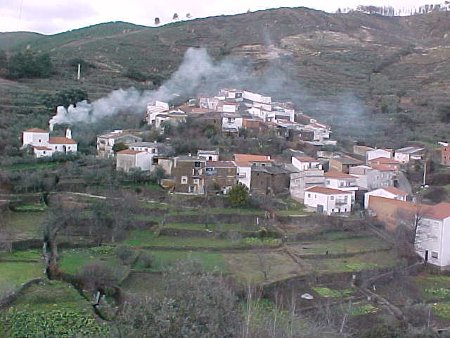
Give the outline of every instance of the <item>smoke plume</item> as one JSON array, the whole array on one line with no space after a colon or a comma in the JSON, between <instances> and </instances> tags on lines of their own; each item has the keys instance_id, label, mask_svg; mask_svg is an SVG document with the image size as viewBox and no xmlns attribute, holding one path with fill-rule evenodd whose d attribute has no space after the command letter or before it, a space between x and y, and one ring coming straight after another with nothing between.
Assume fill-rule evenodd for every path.
<instances>
[{"instance_id":1,"label":"smoke plume","mask_svg":"<svg viewBox=\"0 0 450 338\"><path fill-rule=\"evenodd\" d=\"M143 113L148 103L156 100L169 102L176 97L189 97L203 91L217 90L222 80L226 78L228 83L236 83L238 79L243 77L242 67L246 67L240 62L227 59L219 62L216 62L210 57L205 49L198 49L190 48L186 52L182 63L179 68L168 81L163 84L158 90L152 90L140 91L134 88L126 89L128 90L121 89L113 91L106 96L91 103L84 101L79 102L75 106L71 105L67 109L62 106L57 107L57 113L49 122L50 125L65 123L72 124L78 122L95 122L105 117L114 115L119 112L124 111L139 113Z\"/></svg>"}]
</instances>

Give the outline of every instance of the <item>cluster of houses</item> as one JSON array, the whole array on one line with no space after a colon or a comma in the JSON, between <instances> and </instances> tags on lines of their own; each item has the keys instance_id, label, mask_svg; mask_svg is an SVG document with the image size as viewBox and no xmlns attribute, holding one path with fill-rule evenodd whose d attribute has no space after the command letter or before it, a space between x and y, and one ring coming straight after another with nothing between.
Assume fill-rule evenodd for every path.
<instances>
[{"instance_id":1,"label":"cluster of houses","mask_svg":"<svg viewBox=\"0 0 450 338\"><path fill-rule=\"evenodd\" d=\"M244 90L232 89L221 89L217 96L202 96L189 100L186 104L171 109L168 103L157 101L153 102L148 105L145 119L149 125L163 132L166 123L175 124L185 121L188 116L208 124L213 125L228 135L239 134L241 129L250 130L257 134L273 129L281 136L291 141L299 141L310 142L317 145L326 144L337 144L330 139L331 128L300 112L295 111L292 104L288 102L274 102L271 97Z\"/></svg>"}]
</instances>

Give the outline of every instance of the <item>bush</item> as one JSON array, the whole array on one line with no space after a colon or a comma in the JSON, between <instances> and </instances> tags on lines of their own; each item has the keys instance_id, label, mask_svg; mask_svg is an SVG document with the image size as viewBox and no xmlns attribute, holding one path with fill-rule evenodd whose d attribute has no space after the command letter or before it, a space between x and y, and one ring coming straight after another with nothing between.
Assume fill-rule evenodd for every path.
<instances>
[{"instance_id":1,"label":"bush","mask_svg":"<svg viewBox=\"0 0 450 338\"><path fill-rule=\"evenodd\" d=\"M117 257L121 260L123 264L131 264L131 260L133 259L134 255L134 251L129 247L125 245L120 245L115 249L115 253Z\"/></svg>"},{"instance_id":2,"label":"bush","mask_svg":"<svg viewBox=\"0 0 450 338\"><path fill-rule=\"evenodd\" d=\"M142 253L139 258L139 263L141 267L146 269L151 268L154 262L154 257L150 254L146 253Z\"/></svg>"},{"instance_id":3,"label":"bush","mask_svg":"<svg viewBox=\"0 0 450 338\"><path fill-rule=\"evenodd\" d=\"M242 183L238 183L232 187L228 193L228 201L232 207L244 207L248 205L249 197L249 191L247 187L243 184Z\"/></svg>"},{"instance_id":4,"label":"bush","mask_svg":"<svg viewBox=\"0 0 450 338\"><path fill-rule=\"evenodd\" d=\"M27 50L25 53L20 52L11 56L8 61L8 65L7 67L8 73L8 77L12 79L29 78L41 78L50 77L52 70L52 64L50 58L48 54L41 54L39 55Z\"/></svg>"}]
</instances>

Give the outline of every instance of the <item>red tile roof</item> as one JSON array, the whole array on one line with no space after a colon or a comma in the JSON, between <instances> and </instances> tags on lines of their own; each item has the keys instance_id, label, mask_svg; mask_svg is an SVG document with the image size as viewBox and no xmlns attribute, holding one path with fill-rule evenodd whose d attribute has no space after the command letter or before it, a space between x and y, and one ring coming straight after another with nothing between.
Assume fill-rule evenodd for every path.
<instances>
[{"instance_id":1,"label":"red tile roof","mask_svg":"<svg viewBox=\"0 0 450 338\"><path fill-rule=\"evenodd\" d=\"M268 155L262 155L244 154L234 154L234 161L242 165L246 163L248 164L251 162L272 162L272 161Z\"/></svg>"},{"instance_id":2,"label":"red tile roof","mask_svg":"<svg viewBox=\"0 0 450 338\"><path fill-rule=\"evenodd\" d=\"M25 132L40 133L47 133L49 132L39 128L31 128L24 131Z\"/></svg>"},{"instance_id":3,"label":"red tile roof","mask_svg":"<svg viewBox=\"0 0 450 338\"><path fill-rule=\"evenodd\" d=\"M372 163L371 168L381 171L398 171L398 169L395 165L383 164L373 164Z\"/></svg>"},{"instance_id":4,"label":"red tile roof","mask_svg":"<svg viewBox=\"0 0 450 338\"><path fill-rule=\"evenodd\" d=\"M129 149L125 149L125 150L118 151L117 154L124 155L135 155L139 153L145 152L146 151L141 151Z\"/></svg>"},{"instance_id":5,"label":"red tile roof","mask_svg":"<svg viewBox=\"0 0 450 338\"><path fill-rule=\"evenodd\" d=\"M318 162L320 161L309 156L294 156L295 158L301 162Z\"/></svg>"},{"instance_id":6,"label":"red tile roof","mask_svg":"<svg viewBox=\"0 0 450 338\"><path fill-rule=\"evenodd\" d=\"M376 157L378 158L374 158L368 161L370 163L375 162L379 164L396 164L400 165L400 162L396 161L395 159L382 157Z\"/></svg>"},{"instance_id":7,"label":"red tile roof","mask_svg":"<svg viewBox=\"0 0 450 338\"><path fill-rule=\"evenodd\" d=\"M337 171L333 170L328 172L327 172L323 175L327 178L344 179L356 179L356 177L352 175Z\"/></svg>"},{"instance_id":8,"label":"red tile roof","mask_svg":"<svg viewBox=\"0 0 450 338\"><path fill-rule=\"evenodd\" d=\"M352 194L352 192L348 191L344 191L336 189L329 188L317 186L313 186L313 187L306 189L306 191L316 193L324 194L328 195L347 194Z\"/></svg>"},{"instance_id":9,"label":"red tile roof","mask_svg":"<svg viewBox=\"0 0 450 338\"><path fill-rule=\"evenodd\" d=\"M232 161L207 161L206 167L226 168L235 168L236 166L234 162Z\"/></svg>"},{"instance_id":10,"label":"red tile roof","mask_svg":"<svg viewBox=\"0 0 450 338\"><path fill-rule=\"evenodd\" d=\"M391 186L388 187L382 188L383 189L395 195L402 196L406 196L409 194L395 187Z\"/></svg>"},{"instance_id":11,"label":"red tile roof","mask_svg":"<svg viewBox=\"0 0 450 338\"><path fill-rule=\"evenodd\" d=\"M440 203L438 204L433 206L428 209L424 212L424 216L426 217L430 217L436 219L443 220L450 217L450 203Z\"/></svg>"},{"instance_id":12,"label":"red tile roof","mask_svg":"<svg viewBox=\"0 0 450 338\"><path fill-rule=\"evenodd\" d=\"M49 144L78 144L72 139L71 139L64 137L50 137L49 140Z\"/></svg>"}]
</instances>

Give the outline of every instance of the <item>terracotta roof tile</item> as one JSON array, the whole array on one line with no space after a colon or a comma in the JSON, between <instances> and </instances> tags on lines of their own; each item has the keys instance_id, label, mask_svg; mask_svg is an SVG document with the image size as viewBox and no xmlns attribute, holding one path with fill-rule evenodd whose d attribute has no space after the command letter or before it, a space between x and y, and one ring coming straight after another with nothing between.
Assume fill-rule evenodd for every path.
<instances>
[{"instance_id":1,"label":"terracotta roof tile","mask_svg":"<svg viewBox=\"0 0 450 338\"><path fill-rule=\"evenodd\" d=\"M344 179L356 179L356 177L352 175L337 171L332 170L332 171L327 172L323 175L327 178Z\"/></svg>"},{"instance_id":2,"label":"terracotta roof tile","mask_svg":"<svg viewBox=\"0 0 450 338\"><path fill-rule=\"evenodd\" d=\"M31 128L24 131L25 132L40 133L49 133L48 131L38 128Z\"/></svg>"},{"instance_id":3,"label":"terracotta roof tile","mask_svg":"<svg viewBox=\"0 0 450 338\"><path fill-rule=\"evenodd\" d=\"M71 139L64 137L50 137L49 140L49 144L78 144L72 139Z\"/></svg>"},{"instance_id":4,"label":"terracotta roof tile","mask_svg":"<svg viewBox=\"0 0 450 338\"><path fill-rule=\"evenodd\" d=\"M443 220L449 217L450 217L450 203L440 203L438 204L433 206L426 210L425 215L426 216L436 219Z\"/></svg>"},{"instance_id":5,"label":"terracotta roof tile","mask_svg":"<svg viewBox=\"0 0 450 338\"><path fill-rule=\"evenodd\" d=\"M313 186L313 187L306 189L306 191L315 193L319 193L328 195L345 194L352 194L352 192L348 191L344 191L336 189L329 188L317 186Z\"/></svg>"},{"instance_id":6,"label":"terracotta roof tile","mask_svg":"<svg viewBox=\"0 0 450 338\"><path fill-rule=\"evenodd\" d=\"M409 194L395 187L391 186L388 187L381 188L384 189L384 190L396 195L402 196L406 196Z\"/></svg>"},{"instance_id":7,"label":"terracotta roof tile","mask_svg":"<svg viewBox=\"0 0 450 338\"><path fill-rule=\"evenodd\" d=\"M125 149L125 150L118 151L117 154L124 155L135 155L139 153L145 152L146 151L141 151L129 149Z\"/></svg>"},{"instance_id":8,"label":"terracotta roof tile","mask_svg":"<svg viewBox=\"0 0 450 338\"><path fill-rule=\"evenodd\" d=\"M245 164L243 163L256 162L272 162L272 161L268 155L262 155L244 154L234 154L234 159L236 163Z\"/></svg>"}]
</instances>

